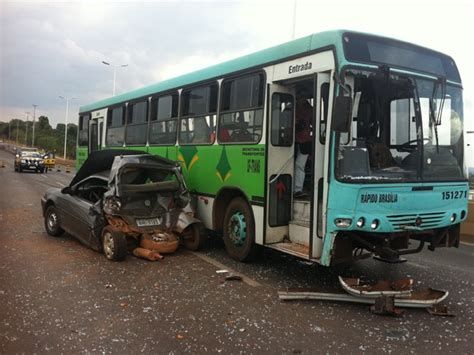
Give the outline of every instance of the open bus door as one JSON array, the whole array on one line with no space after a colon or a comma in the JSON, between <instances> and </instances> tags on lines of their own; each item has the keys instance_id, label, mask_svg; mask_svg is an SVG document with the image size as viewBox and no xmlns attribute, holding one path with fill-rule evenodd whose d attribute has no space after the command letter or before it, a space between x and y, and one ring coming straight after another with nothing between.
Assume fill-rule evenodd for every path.
<instances>
[{"instance_id":1,"label":"open bus door","mask_svg":"<svg viewBox=\"0 0 474 355\"><path fill-rule=\"evenodd\" d=\"M290 82L287 86L273 83L269 87L269 125L267 151L267 196L265 244L270 247L291 254L308 259L319 259L322 253L323 239L326 227L325 222L328 189L326 184L328 167L327 162L329 151L326 141L326 130L331 109L329 104L332 96L331 71L314 74L313 78ZM304 81L306 86L310 79L314 86L312 102L313 109L312 128L313 144L309 159L312 160L311 171L306 174L310 180L309 189L310 194L307 198L297 199L293 198L293 187L295 156L295 115L296 103L295 94Z\"/></svg>"},{"instance_id":2,"label":"open bus door","mask_svg":"<svg viewBox=\"0 0 474 355\"><path fill-rule=\"evenodd\" d=\"M313 127L313 139L314 141L312 177L313 194L312 199L311 238L311 258L317 259L321 258L323 242L326 228L326 216L328 189L328 183L329 137L330 131L328 125L329 120L332 109L330 102L332 102L333 85L331 79L331 71L316 74L315 83L315 123Z\"/></svg>"},{"instance_id":3,"label":"open bus door","mask_svg":"<svg viewBox=\"0 0 474 355\"><path fill-rule=\"evenodd\" d=\"M270 246L281 243L289 234L289 223L291 219L292 209L293 180L294 160L294 122L295 102L294 91L292 87L275 84L269 84L268 89L269 124L267 146L267 190L265 234L265 244Z\"/></svg>"}]
</instances>

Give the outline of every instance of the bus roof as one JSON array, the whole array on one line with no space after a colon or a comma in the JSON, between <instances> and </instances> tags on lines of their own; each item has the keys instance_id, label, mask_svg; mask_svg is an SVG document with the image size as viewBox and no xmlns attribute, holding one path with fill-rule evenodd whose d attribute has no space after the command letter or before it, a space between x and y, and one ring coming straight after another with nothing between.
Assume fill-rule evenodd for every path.
<instances>
[{"instance_id":1,"label":"bus roof","mask_svg":"<svg viewBox=\"0 0 474 355\"><path fill-rule=\"evenodd\" d=\"M141 88L80 107L80 112L87 112L110 106L119 103L150 95L158 92L162 92L186 85L216 78L232 73L280 60L286 58L296 56L302 53L320 48L331 46L342 46L341 40L344 30L335 30L314 34L272 47L247 55L212 66L193 72Z\"/></svg>"},{"instance_id":2,"label":"bus roof","mask_svg":"<svg viewBox=\"0 0 474 355\"><path fill-rule=\"evenodd\" d=\"M296 57L301 54L324 48L335 48L340 67L350 63L344 56L343 43L343 34L349 32L353 34L366 35L376 38L392 40L390 38L340 29L338 30L328 31L310 35L231 60L154 84L102 100L80 107L80 113L88 112L115 105L124 102L144 97L189 85L217 78L244 70L261 67L285 59ZM423 47L400 41L394 40L398 43L406 45L448 58L455 65L450 57L438 52ZM457 76L459 76L456 69Z\"/></svg>"}]
</instances>

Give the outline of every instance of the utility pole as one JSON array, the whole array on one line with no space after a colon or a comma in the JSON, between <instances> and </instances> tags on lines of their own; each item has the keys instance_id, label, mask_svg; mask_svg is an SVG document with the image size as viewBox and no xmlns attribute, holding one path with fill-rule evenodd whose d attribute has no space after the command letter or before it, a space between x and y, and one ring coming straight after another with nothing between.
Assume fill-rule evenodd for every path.
<instances>
[{"instance_id":1,"label":"utility pole","mask_svg":"<svg viewBox=\"0 0 474 355\"><path fill-rule=\"evenodd\" d=\"M35 144L35 119L36 107L39 105L33 104L31 105L34 107L33 124L32 146L33 148Z\"/></svg>"},{"instance_id":2,"label":"utility pole","mask_svg":"<svg viewBox=\"0 0 474 355\"><path fill-rule=\"evenodd\" d=\"M19 126L19 119L17 119L17 123L16 138L16 143L18 146L18 140Z\"/></svg>"},{"instance_id":3,"label":"utility pole","mask_svg":"<svg viewBox=\"0 0 474 355\"><path fill-rule=\"evenodd\" d=\"M29 116L30 112L25 112L26 114L26 126L25 141L25 145L28 146L27 142L28 134L28 128Z\"/></svg>"},{"instance_id":4,"label":"utility pole","mask_svg":"<svg viewBox=\"0 0 474 355\"><path fill-rule=\"evenodd\" d=\"M293 18L293 23L292 36L292 40L295 39L296 25L296 20L297 4L297 0L294 0Z\"/></svg>"},{"instance_id":5,"label":"utility pole","mask_svg":"<svg viewBox=\"0 0 474 355\"><path fill-rule=\"evenodd\" d=\"M102 61L103 64L109 66L113 67L113 96L115 96L116 78L116 72L117 68L121 68L129 66L127 65L129 64L115 65L105 61Z\"/></svg>"},{"instance_id":6,"label":"utility pole","mask_svg":"<svg viewBox=\"0 0 474 355\"><path fill-rule=\"evenodd\" d=\"M68 98L63 96L59 96L59 98L66 100L66 110L65 125L65 129L64 148L64 155L63 159L65 160L66 159L67 143L67 134L68 116L68 112L69 100L75 99L74 97Z\"/></svg>"}]
</instances>

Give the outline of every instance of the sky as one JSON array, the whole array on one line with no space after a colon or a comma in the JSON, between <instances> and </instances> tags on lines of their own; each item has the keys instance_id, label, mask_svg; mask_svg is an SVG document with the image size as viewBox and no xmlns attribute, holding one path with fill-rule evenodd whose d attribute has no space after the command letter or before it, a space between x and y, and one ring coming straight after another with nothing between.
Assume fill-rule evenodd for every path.
<instances>
[{"instance_id":1,"label":"sky","mask_svg":"<svg viewBox=\"0 0 474 355\"><path fill-rule=\"evenodd\" d=\"M281 43L292 40L294 0L282 1L127 1L10 1L0 0L0 121L8 121L13 118L25 119L33 115L32 103L38 105L35 116L46 115L54 127L58 123L64 123L66 114L66 101L58 96L73 98L69 102L69 122L77 122L77 114L80 106L111 96L113 87L113 68L101 63L106 61L116 65L129 65L117 69L116 94L135 89ZM323 31L341 28L372 33L412 42L450 55L456 60L463 81L464 91L465 117L467 129L474 130L474 123L472 119L474 94L473 51L474 39L473 2L469 0L431 1L410 0L386 1L310 1L296 0L295 38Z\"/></svg>"}]
</instances>

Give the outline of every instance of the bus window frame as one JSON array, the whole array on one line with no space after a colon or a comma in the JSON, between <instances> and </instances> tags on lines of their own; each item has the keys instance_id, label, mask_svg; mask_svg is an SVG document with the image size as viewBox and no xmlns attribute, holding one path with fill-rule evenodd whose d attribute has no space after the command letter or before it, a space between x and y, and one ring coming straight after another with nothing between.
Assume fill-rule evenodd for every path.
<instances>
[{"instance_id":1,"label":"bus window frame","mask_svg":"<svg viewBox=\"0 0 474 355\"><path fill-rule=\"evenodd\" d=\"M178 141L179 129L180 110L181 100L181 94L182 90L178 89L175 89L161 93L156 93L149 98L149 114L148 121L147 144L150 146L176 146ZM170 96L174 96L172 95L177 95L178 99L178 104L177 113L176 117L160 121L157 116L156 120L152 120L153 105L153 101L156 100L156 104L158 104L158 100L163 97ZM156 143L150 143L151 125L155 122L168 122L173 120L176 121L176 129L174 137L174 143L168 143L164 144ZM158 109L155 114L158 116Z\"/></svg>"},{"instance_id":2,"label":"bus window frame","mask_svg":"<svg viewBox=\"0 0 474 355\"><path fill-rule=\"evenodd\" d=\"M214 145L216 141L216 137L218 117L220 102L220 97L221 85L218 80L209 81L190 86L182 87L179 96L178 116L177 139L177 144L180 146L209 146ZM194 89L204 87L209 87L213 85L217 85L217 93L216 110L214 113L208 112L204 115L183 115L183 106L184 104L183 93ZM215 134L211 142L203 143L182 142L180 138L181 128L181 121L187 119L192 118L194 119L202 117L204 118L208 116L215 116L214 132L210 131Z\"/></svg>"},{"instance_id":3,"label":"bus window frame","mask_svg":"<svg viewBox=\"0 0 474 355\"><path fill-rule=\"evenodd\" d=\"M90 112L84 112L79 114L79 121L77 135L77 146L80 147L89 147L89 124L92 118L92 112L88 111ZM87 141L86 145L81 145L80 142L80 134L83 129L81 129L80 130L81 124L83 128L84 126L83 118L86 116L90 116L89 117L87 124Z\"/></svg>"},{"instance_id":4,"label":"bus window frame","mask_svg":"<svg viewBox=\"0 0 474 355\"><path fill-rule=\"evenodd\" d=\"M110 106L107 109L107 114L105 118L105 125L106 129L105 136L105 146L108 147L121 147L125 146L126 125L127 123L127 110L128 102L121 102L121 103ZM122 126L112 127L113 128L119 128L123 127L124 129L123 137L123 141L121 145L110 145L108 141L109 123L108 125L109 117L114 109L121 107L124 108L123 109L122 118Z\"/></svg>"},{"instance_id":5,"label":"bus window frame","mask_svg":"<svg viewBox=\"0 0 474 355\"><path fill-rule=\"evenodd\" d=\"M150 103L148 97L141 97L125 103L126 106L125 119L124 146L136 146L134 147L146 146L148 142L149 119L150 113ZM142 102L146 102L146 109L145 122L138 124L132 124L134 123L129 124L130 107L136 104ZM145 139L145 143L128 143L127 140L128 126L137 126L142 125L146 126Z\"/></svg>"},{"instance_id":6,"label":"bus window frame","mask_svg":"<svg viewBox=\"0 0 474 355\"><path fill-rule=\"evenodd\" d=\"M257 145L261 143L262 139L265 134L265 123L266 118L265 111L265 107L267 104L266 100L267 88L267 76L265 70L261 69L243 73L241 73L232 75L227 77L223 77L220 85L218 107L218 111L216 125L216 136L215 141L220 145ZM219 139L220 119L222 113L223 113L221 108L222 106L223 86L225 82L241 78L253 76L254 75L262 75L262 84L263 88L262 95L262 106L250 107L243 110L229 110L224 112L224 114L254 111L254 112L259 109L262 109L262 133L258 141L246 141L238 142L222 141Z\"/></svg>"}]
</instances>

